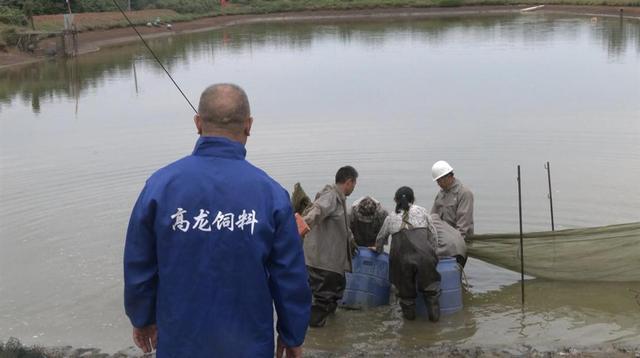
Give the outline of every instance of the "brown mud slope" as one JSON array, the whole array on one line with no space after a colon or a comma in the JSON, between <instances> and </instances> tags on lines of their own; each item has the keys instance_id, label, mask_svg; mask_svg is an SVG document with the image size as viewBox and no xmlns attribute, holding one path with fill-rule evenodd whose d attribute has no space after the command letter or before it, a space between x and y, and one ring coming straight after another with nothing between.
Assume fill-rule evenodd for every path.
<instances>
[{"instance_id":1,"label":"brown mud slope","mask_svg":"<svg viewBox=\"0 0 640 358\"><path fill-rule=\"evenodd\" d=\"M101 12L97 13L82 13L74 14L74 23L80 31L90 28L104 28L113 27L113 24L123 23L125 20L120 12ZM155 9L157 10L144 10L128 12L127 15L131 20L138 23L152 21L157 17L174 17L179 15L175 11L171 10ZM64 14L57 14L55 15L46 15L34 16L34 24L37 29L62 29L64 25Z\"/></svg>"},{"instance_id":2,"label":"brown mud slope","mask_svg":"<svg viewBox=\"0 0 640 358\"><path fill-rule=\"evenodd\" d=\"M390 350L382 352L361 351L355 350L344 352L329 352L310 349L304 349L303 357L312 358L359 358L363 357L380 358L420 358L424 357L437 358L510 358L515 357L532 358L640 358L640 352L635 348L611 347L595 347L584 349L570 347L553 351L540 351L524 346L505 347L501 349L467 348L460 348L450 345L444 345L439 347L417 348L407 351ZM39 350L46 352L50 358L76 357L91 358L135 358L142 357L141 351L134 347L124 349L112 355L103 353L98 349L85 348L81 349L74 349L70 346L60 348L45 348ZM155 353L144 357L153 358Z\"/></svg>"},{"instance_id":3,"label":"brown mud slope","mask_svg":"<svg viewBox=\"0 0 640 358\"><path fill-rule=\"evenodd\" d=\"M453 8L407 8L325 11L296 12L259 15L241 15L212 17L204 18L192 21L175 23L170 31L165 28L155 27L137 26L138 30L148 39L176 35L176 34L206 31L234 25L260 22L305 21L351 21L396 18L427 18L433 16L458 16L515 13L527 6L470 6ZM116 28L105 30L87 31L79 34L79 53L87 53L97 51L105 47L118 45L139 40L131 28ZM618 16L622 14L627 18L640 20L640 7L582 6L549 5L537 11L554 13L577 14L591 16ZM44 59L44 57L10 51L0 54L0 68L27 63ZM55 48L57 39L49 38L39 44L40 49Z\"/></svg>"}]
</instances>

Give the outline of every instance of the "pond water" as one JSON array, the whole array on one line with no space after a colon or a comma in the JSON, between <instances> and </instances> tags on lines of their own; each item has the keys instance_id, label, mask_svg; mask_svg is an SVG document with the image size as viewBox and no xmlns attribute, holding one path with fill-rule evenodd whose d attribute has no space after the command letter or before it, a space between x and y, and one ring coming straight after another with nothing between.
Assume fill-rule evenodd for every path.
<instances>
[{"instance_id":1,"label":"pond water","mask_svg":"<svg viewBox=\"0 0 640 358\"><path fill-rule=\"evenodd\" d=\"M361 174L351 201L371 194L390 208L394 191L402 185L412 186L419 204L429 208L438 188L430 179L430 165L441 158L450 161L458 177L475 192L476 233L518 231L516 165L522 165L525 231L549 229L545 161L551 161L556 228L574 228L640 221L640 51L640 22L635 20L534 14L375 21L256 24L151 41L152 45L193 103L209 83L235 82L248 91L256 124L248 144L248 160L264 169L289 190L299 180L310 195L332 180L337 167L351 163ZM13 335L28 344L97 347L111 353L130 345L130 327L122 308L122 250L128 215L145 180L154 170L190 152L196 139L192 111L142 46L134 44L83 56L74 61L45 63L0 71L0 342ZM640 341L640 284L569 283L528 280L526 309L521 309L517 275L473 259L466 269L472 289L465 293L465 310L437 323L403 322L396 306L364 312L340 310L324 330L309 330L306 346L314 351L404 353L439 344L494 346L526 344L539 349L610 344L633 345Z\"/></svg>"}]
</instances>

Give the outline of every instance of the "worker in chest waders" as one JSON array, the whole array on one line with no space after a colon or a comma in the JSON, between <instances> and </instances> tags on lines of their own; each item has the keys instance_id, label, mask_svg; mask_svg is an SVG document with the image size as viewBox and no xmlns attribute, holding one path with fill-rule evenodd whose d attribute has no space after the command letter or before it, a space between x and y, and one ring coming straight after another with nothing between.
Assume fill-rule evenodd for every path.
<instances>
[{"instance_id":1,"label":"worker in chest waders","mask_svg":"<svg viewBox=\"0 0 640 358\"><path fill-rule=\"evenodd\" d=\"M439 302L441 277L437 270L438 258L436 253L437 241L437 232L426 209L414 204L415 199L413 190L408 187L401 187L395 192L394 199L396 206L395 211L386 218L376 240L376 251L381 253L391 235L391 247L389 255L389 280L395 286L404 318L408 320L414 320L416 316L416 299L424 299L429 320L438 322L440 315L440 309Z\"/></svg>"},{"instance_id":2,"label":"worker in chest waders","mask_svg":"<svg viewBox=\"0 0 640 358\"><path fill-rule=\"evenodd\" d=\"M464 240L469 240L474 232L473 208L474 204L474 200L473 193L456 178L454 177L453 168L445 161L437 161L432 167L432 177L441 189L435 198L431 213L436 214L444 221L459 231ZM457 260L463 267L466 262L466 256Z\"/></svg>"},{"instance_id":3,"label":"worker in chest waders","mask_svg":"<svg viewBox=\"0 0 640 358\"><path fill-rule=\"evenodd\" d=\"M335 184L326 186L317 194L313 203L305 212L304 220L310 228L310 232L305 236L303 246L313 300L311 310L310 327L323 327L328 316L336 311L339 301L342 297L346 285L345 272L352 272L352 258L357 252L357 246L353 240L348 223L346 199L354 190L358 175L357 171L351 166L345 166L338 170L335 177Z\"/></svg>"},{"instance_id":4,"label":"worker in chest waders","mask_svg":"<svg viewBox=\"0 0 640 358\"><path fill-rule=\"evenodd\" d=\"M193 153L155 172L147 181L132 211L126 238L124 257L124 299L125 311L133 326L133 341L146 353L157 347L156 357L274 357L274 306L277 314L277 356L300 357L310 314L311 294L308 284L303 252L288 194L281 186L264 172L245 160L246 152L245 146L253 123L246 94L239 86L228 84L210 86L202 93L195 122L199 135Z\"/></svg>"}]
</instances>

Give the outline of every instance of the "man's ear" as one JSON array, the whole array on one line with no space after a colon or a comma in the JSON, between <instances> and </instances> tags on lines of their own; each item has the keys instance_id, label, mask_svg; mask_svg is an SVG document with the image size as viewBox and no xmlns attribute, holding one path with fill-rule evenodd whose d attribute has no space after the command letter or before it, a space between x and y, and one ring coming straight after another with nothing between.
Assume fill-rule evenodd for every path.
<instances>
[{"instance_id":1,"label":"man's ear","mask_svg":"<svg viewBox=\"0 0 640 358\"><path fill-rule=\"evenodd\" d=\"M253 120L253 118L252 117L248 117L244 125L244 134L248 137L250 136Z\"/></svg>"},{"instance_id":2,"label":"man's ear","mask_svg":"<svg viewBox=\"0 0 640 358\"><path fill-rule=\"evenodd\" d=\"M198 135L202 135L202 120L198 113L194 117L194 122L197 129L197 131Z\"/></svg>"}]
</instances>

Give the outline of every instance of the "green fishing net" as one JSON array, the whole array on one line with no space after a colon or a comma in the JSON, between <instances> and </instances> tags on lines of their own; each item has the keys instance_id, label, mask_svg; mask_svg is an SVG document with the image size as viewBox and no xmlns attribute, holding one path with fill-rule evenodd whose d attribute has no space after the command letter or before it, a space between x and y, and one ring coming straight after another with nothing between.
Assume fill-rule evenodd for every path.
<instances>
[{"instance_id":1,"label":"green fishing net","mask_svg":"<svg viewBox=\"0 0 640 358\"><path fill-rule=\"evenodd\" d=\"M556 280L583 281L640 282L640 222L591 228L528 233L524 234L524 270L526 274L540 278ZM485 234L473 236L467 246L469 256L515 271L520 272L520 262L519 233L513 234Z\"/></svg>"}]
</instances>

